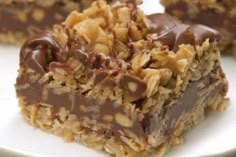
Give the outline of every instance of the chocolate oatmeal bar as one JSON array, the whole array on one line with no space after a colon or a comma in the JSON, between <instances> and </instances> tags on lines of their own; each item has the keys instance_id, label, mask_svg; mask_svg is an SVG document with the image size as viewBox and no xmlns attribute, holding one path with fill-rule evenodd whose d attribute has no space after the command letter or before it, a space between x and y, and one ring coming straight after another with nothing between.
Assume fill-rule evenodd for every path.
<instances>
[{"instance_id":1,"label":"chocolate oatmeal bar","mask_svg":"<svg viewBox=\"0 0 236 157\"><path fill-rule=\"evenodd\" d=\"M28 38L42 31L43 30L51 28L55 24L63 21L67 16L70 12L74 10L81 11L86 8L89 7L94 0L1 0L0 3L0 42L7 43L21 44ZM115 0L113 0L106 0L111 2Z\"/></svg>"},{"instance_id":2,"label":"chocolate oatmeal bar","mask_svg":"<svg viewBox=\"0 0 236 157\"><path fill-rule=\"evenodd\" d=\"M186 25L166 14L154 14L146 17L142 11L137 8L135 2L117 3L111 6L102 0L98 0L82 13L72 12L63 23L55 26L53 31L42 34L26 41L21 49L20 58L20 67L16 84L16 91L23 116L29 123L46 131L61 136L68 141L75 141L106 152L112 156L121 157L136 157L151 153L155 153L162 156L171 146L182 143L182 135L184 131L190 129L204 119L206 111L222 111L226 105L227 82L219 61L219 50L217 46L219 35L215 30L202 25Z\"/></svg>"},{"instance_id":3,"label":"chocolate oatmeal bar","mask_svg":"<svg viewBox=\"0 0 236 157\"><path fill-rule=\"evenodd\" d=\"M216 29L220 31L222 35L222 39L220 42L220 48L225 55L225 53L233 55L236 57L236 0L197 0L193 1L185 0L161 0L162 4L166 7L166 12L177 17L186 22L195 23L200 23L211 27Z\"/></svg>"}]
</instances>

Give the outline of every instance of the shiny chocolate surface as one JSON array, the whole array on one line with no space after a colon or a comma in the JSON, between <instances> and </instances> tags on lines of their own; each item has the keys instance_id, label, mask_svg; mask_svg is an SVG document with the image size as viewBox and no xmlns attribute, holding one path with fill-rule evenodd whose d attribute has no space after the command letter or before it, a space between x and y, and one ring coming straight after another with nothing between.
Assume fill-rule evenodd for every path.
<instances>
[{"instance_id":1,"label":"shiny chocolate surface","mask_svg":"<svg viewBox=\"0 0 236 157\"><path fill-rule=\"evenodd\" d=\"M156 41L160 41L163 45L168 45L170 50L177 51L179 45L184 44L198 45L202 44L207 38L211 42L215 40L219 40L220 36L218 32L213 29L210 28L202 25L197 24L195 25L190 25L184 24L180 21L173 17L167 14L153 14L148 16L151 22L151 33L155 34L153 35L152 36L152 40Z\"/></svg>"}]
</instances>

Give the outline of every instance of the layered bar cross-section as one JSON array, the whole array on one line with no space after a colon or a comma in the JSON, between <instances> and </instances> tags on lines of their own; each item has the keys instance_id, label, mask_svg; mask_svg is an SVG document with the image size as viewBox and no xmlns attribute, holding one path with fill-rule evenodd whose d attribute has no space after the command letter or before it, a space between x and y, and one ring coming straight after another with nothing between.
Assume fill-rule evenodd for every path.
<instances>
[{"instance_id":1,"label":"layered bar cross-section","mask_svg":"<svg viewBox=\"0 0 236 157\"><path fill-rule=\"evenodd\" d=\"M216 111L222 111L226 104L225 96L227 92L228 85L220 64L217 43L219 39L219 35L217 31L202 25L187 25L166 14L155 14L147 16L131 1L109 5L104 1L98 0L82 13L72 12L62 24L55 25L53 31L42 34L27 40L21 49L20 58L20 66L16 86L16 91L22 113L29 123L44 130L61 136L66 140L75 141L106 152L113 156L122 157L137 156L152 153L163 155L171 146L182 142L182 135L184 131L189 129L200 122L205 116L205 112L209 110Z\"/></svg>"}]
</instances>

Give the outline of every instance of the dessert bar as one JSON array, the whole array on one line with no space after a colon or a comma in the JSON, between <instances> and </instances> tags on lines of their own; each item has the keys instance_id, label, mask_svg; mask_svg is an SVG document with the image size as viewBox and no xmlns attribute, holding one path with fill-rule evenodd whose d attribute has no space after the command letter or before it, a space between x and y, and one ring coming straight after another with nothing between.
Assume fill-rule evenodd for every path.
<instances>
[{"instance_id":1,"label":"dessert bar","mask_svg":"<svg viewBox=\"0 0 236 157\"><path fill-rule=\"evenodd\" d=\"M53 30L27 40L21 48L20 57L20 66L16 83L16 91L23 116L29 123L46 131L61 136L67 141L75 141L96 149L104 151L112 156L123 157L140 156L153 153L162 156L173 145L182 143L182 135L184 131L190 129L204 119L206 111L223 111L227 103L226 95L228 87L227 81L221 67L219 59L219 51L217 44L220 38L217 31L202 25L187 25L166 14L155 14L147 16L138 8L136 3L129 1L123 3L117 2L111 6L102 0L98 0L93 3L91 7L81 13L73 11L62 24L55 25Z\"/></svg>"}]
</instances>

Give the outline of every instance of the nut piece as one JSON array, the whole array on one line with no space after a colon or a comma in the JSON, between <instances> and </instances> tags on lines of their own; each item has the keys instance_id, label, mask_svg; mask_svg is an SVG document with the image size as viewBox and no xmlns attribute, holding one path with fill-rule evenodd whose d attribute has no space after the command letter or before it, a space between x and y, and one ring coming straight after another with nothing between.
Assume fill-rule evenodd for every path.
<instances>
[{"instance_id":1,"label":"nut piece","mask_svg":"<svg viewBox=\"0 0 236 157\"><path fill-rule=\"evenodd\" d=\"M41 9L36 8L33 12L32 15L32 16L35 20L39 22L42 21L45 15L44 11Z\"/></svg>"},{"instance_id":2,"label":"nut piece","mask_svg":"<svg viewBox=\"0 0 236 157\"><path fill-rule=\"evenodd\" d=\"M146 83L144 82L139 78L130 74L126 74L122 75L120 82L121 84L121 86L123 89L123 90L127 91L128 95L134 98L135 99L136 99L140 98L145 91L147 86L146 87Z\"/></svg>"},{"instance_id":3,"label":"nut piece","mask_svg":"<svg viewBox=\"0 0 236 157\"><path fill-rule=\"evenodd\" d=\"M136 92L137 88L138 85L136 83L132 82L128 82L128 89L133 92Z\"/></svg>"},{"instance_id":4,"label":"nut piece","mask_svg":"<svg viewBox=\"0 0 236 157\"><path fill-rule=\"evenodd\" d=\"M105 121L110 122L114 121L113 120L113 116L111 115L110 115L106 114L108 115L104 115L102 119Z\"/></svg>"},{"instance_id":5,"label":"nut piece","mask_svg":"<svg viewBox=\"0 0 236 157\"><path fill-rule=\"evenodd\" d=\"M125 115L120 113L116 113L115 116L115 121L120 125L124 127L132 127L133 126L133 122Z\"/></svg>"},{"instance_id":6,"label":"nut piece","mask_svg":"<svg viewBox=\"0 0 236 157\"><path fill-rule=\"evenodd\" d=\"M27 20L27 14L24 12L20 11L16 14L18 19L22 22L26 22Z\"/></svg>"},{"instance_id":7,"label":"nut piece","mask_svg":"<svg viewBox=\"0 0 236 157\"><path fill-rule=\"evenodd\" d=\"M46 101L48 98L48 90L47 86L44 86L42 90L42 100Z\"/></svg>"},{"instance_id":8,"label":"nut piece","mask_svg":"<svg viewBox=\"0 0 236 157\"><path fill-rule=\"evenodd\" d=\"M59 13L55 13L55 19L59 21L62 21L64 17L62 17L64 16Z\"/></svg>"},{"instance_id":9,"label":"nut piece","mask_svg":"<svg viewBox=\"0 0 236 157\"><path fill-rule=\"evenodd\" d=\"M80 105L80 110L83 112L88 112L88 108L87 110L86 106L82 105Z\"/></svg>"},{"instance_id":10,"label":"nut piece","mask_svg":"<svg viewBox=\"0 0 236 157\"><path fill-rule=\"evenodd\" d=\"M49 1L41 0L36 0L36 2L39 6L46 7L50 7L54 5L56 1L57 0L47 0Z\"/></svg>"}]
</instances>

